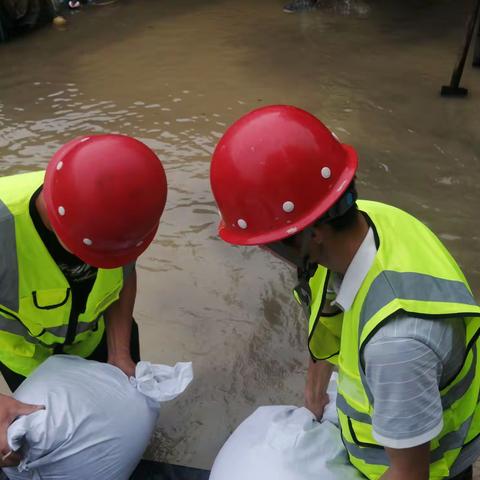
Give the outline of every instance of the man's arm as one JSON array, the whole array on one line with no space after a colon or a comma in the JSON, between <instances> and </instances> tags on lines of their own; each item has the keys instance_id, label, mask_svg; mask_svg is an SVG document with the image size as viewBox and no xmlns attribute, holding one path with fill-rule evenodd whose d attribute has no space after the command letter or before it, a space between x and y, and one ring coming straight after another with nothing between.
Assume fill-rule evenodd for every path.
<instances>
[{"instance_id":1,"label":"man's arm","mask_svg":"<svg viewBox=\"0 0 480 480\"><path fill-rule=\"evenodd\" d=\"M136 272L134 271L128 276L120 293L119 299L107 309L105 314L108 352L108 362L118 367L128 376L133 376L135 372L135 364L131 357L130 346L133 312L137 288Z\"/></svg>"},{"instance_id":2,"label":"man's arm","mask_svg":"<svg viewBox=\"0 0 480 480\"><path fill-rule=\"evenodd\" d=\"M305 407L309 409L314 414L318 420L321 420L325 408L329 401L327 389L333 370L333 365L326 361L319 361L315 362L310 358L307 374L307 378L305 390Z\"/></svg>"},{"instance_id":3,"label":"man's arm","mask_svg":"<svg viewBox=\"0 0 480 480\"><path fill-rule=\"evenodd\" d=\"M430 450L430 442L412 448L400 449L385 448L390 462L390 467L380 480L428 480L429 476Z\"/></svg>"}]
</instances>

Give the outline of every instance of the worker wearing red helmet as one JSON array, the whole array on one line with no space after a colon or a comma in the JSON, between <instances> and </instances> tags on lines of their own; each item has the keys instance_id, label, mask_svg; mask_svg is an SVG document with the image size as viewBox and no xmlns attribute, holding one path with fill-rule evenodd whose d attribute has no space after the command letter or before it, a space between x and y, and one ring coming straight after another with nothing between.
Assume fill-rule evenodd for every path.
<instances>
[{"instance_id":1,"label":"worker wearing red helmet","mask_svg":"<svg viewBox=\"0 0 480 480\"><path fill-rule=\"evenodd\" d=\"M53 156L45 172L35 172L0 178L0 370L12 391L40 364L52 354L72 354L113 364L129 375L133 374L139 358L138 328L132 318L136 289L135 261L153 240L166 202L167 188L165 172L159 159L151 149L136 139L121 135L95 135L70 141ZM11 465L19 462L19 455L9 453L5 430L17 415L30 413L39 407L25 405L3 394L0 398L0 453L5 457L0 465Z\"/></svg>"},{"instance_id":2,"label":"worker wearing red helmet","mask_svg":"<svg viewBox=\"0 0 480 480\"><path fill-rule=\"evenodd\" d=\"M342 144L317 118L298 108L287 106L271 106L256 110L242 117L227 130L214 151L211 167L211 187L221 215L218 235L231 244L262 246L297 267L299 285L293 290L306 315L309 327L308 346L311 355L305 392L305 404L320 420L328 399L326 388L335 364L339 371L337 407L342 436L351 463L369 479L471 479L471 466L480 453L480 409L477 405L480 392L478 337L480 330L480 310L458 265L435 235L421 222L403 211L382 203L358 200L354 180L357 167L357 154L352 147Z\"/></svg>"}]
</instances>

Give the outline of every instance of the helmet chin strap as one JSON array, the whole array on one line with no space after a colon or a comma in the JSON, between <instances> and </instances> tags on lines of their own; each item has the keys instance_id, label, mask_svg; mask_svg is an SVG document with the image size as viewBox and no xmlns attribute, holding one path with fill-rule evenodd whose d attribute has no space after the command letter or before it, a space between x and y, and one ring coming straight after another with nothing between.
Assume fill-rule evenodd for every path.
<instances>
[{"instance_id":1,"label":"helmet chin strap","mask_svg":"<svg viewBox=\"0 0 480 480\"><path fill-rule=\"evenodd\" d=\"M263 245L262 247L270 252L293 267L299 269L303 269L310 263L309 248L311 239L313 235L313 227L308 227L295 235L295 237L300 237L300 243L299 247L291 245L289 241L283 241L283 240Z\"/></svg>"},{"instance_id":2,"label":"helmet chin strap","mask_svg":"<svg viewBox=\"0 0 480 480\"><path fill-rule=\"evenodd\" d=\"M284 261L297 270L298 284L294 289L297 293L301 301L302 306L308 316L310 315L311 293L309 283L309 279L314 275L318 265L314 262L312 262L309 253L310 245L314 232L313 227L307 227L295 236L300 237L299 247L293 247L288 240L280 241L264 245L263 248L267 249L272 254ZM291 242L295 240L290 237Z\"/></svg>"},{"instance_id":3,"label":"helmet chin strap","mask_svg":"<svg viewBox=\"0 0 480 480\"><path fill-rule=\"evenodd\" d=\"M268 244L260 245L260 248L267 251L273 255L286 263L290 266L294 268L300 268L300 262L299 256L295 253L294 249L286 245L281 242L274 242Z\"/></svg>"}]
</instances>

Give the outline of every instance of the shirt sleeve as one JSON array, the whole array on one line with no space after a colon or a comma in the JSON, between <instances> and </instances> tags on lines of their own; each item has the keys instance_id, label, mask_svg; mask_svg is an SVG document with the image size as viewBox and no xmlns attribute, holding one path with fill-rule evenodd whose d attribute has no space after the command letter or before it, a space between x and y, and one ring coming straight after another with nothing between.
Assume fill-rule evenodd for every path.
<instances>
[{"instance_id":1,"label":"shirt sleeve","mask_svg":"<svg viewBox=\"0 0 480 480\"><path fill-rule=\"evenodd\" d=\"M372 422L374 438L385 447L402 449L421 445L435 438L443 429L443 412L439 388L443 365L441 360L431 347L415 338L382 336L377 340L374 336L366 345L364 355L366 381L373 398L373 409Z\"/></svg>"}]
</instances>

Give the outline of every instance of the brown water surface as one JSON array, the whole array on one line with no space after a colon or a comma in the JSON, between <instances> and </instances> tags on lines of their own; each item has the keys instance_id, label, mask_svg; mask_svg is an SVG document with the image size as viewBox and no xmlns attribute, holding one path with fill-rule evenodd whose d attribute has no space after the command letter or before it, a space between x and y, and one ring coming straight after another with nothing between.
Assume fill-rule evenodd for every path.
<instances>
[{"instance_id":1,"label":"brown water surface","mask_svg":"<svg viewBox=\"0 0 480 480\"><path fill-rule=\"evenodd\" d=\"M469 1L324 1L319 11L295 15L283 14L281 0L126 0L102 7L92 7L67 17L68 27L61 31L51 26L0 47L0 175L43 169L56 148L73 137L90 133L120 132L141 138L157 152L165 164L170 188L166 212L154 243L138 261L140 291L136 307L144 359L156 362L194 361L195 383L181 399L166 406L149 453L152 458L208 468L219 448L236 425L261 404L301 404L306 362L306 325L290 294L295 272L257 248L233 248L216 239L217 212L209 188L209 156L226 126L244 113L262 104L287 103L304 107L323 119L344 142L354 144L360 153L359 190L363 197L392 203L422 218L444 241L463 267L478 298L480 286L480 236L478 216L480 151L480 73L467 66L465 81L472 90L467 100L441 99L437 91L448 79L461 40Z\"/></svg>"}]
</instances>

